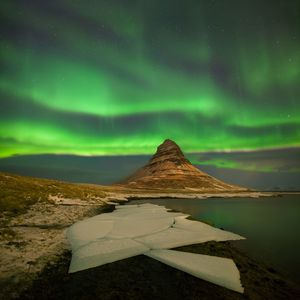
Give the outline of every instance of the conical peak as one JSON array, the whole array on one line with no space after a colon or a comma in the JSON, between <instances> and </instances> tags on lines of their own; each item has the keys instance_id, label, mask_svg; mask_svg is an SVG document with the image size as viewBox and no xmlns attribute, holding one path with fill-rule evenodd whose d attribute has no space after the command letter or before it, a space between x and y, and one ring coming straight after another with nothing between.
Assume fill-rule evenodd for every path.
<instances>
[{"instance_id":1,"label":"conical peak","mask_svg":"<svg viewBox=\"0 0 300 300\"><path fill-rule=\"evenodd\" d=\"M184 159L185 161L184 155L181 150L179 146L173 141L169 139L167 139L160 145L159 145L155 154L152 159L156 160L157 158L164 157L168 157L168 159L175 158L180 159Z\"/></svg>"},{"instance_id":2,"label":"conical peak","mask_svg":"<svg viewBox=\"0 0 300 300\"><path fill-rule=\"evenodd\" d=\"M168 143L172 143L176 145L177 145L173 140L169 139L165 139L163 143L162 144Z\"/></svg>"},{"instance_id":3,"label":"conical peak","mask_svg":"<svg viewBox=\"0 0 300 300\"><path fill-rule=\"evenodd\" d=\"M163 143L159 145L157 149L172 148L180 149L180 148L175 142L170 139L166 139Z\"/></svg>"},{"instance_id":4,"label":"conical peak","mask_svg":"<svg viewBox=\"0 0 300 300\"><path fill-rule=\"evenodd\" d=\"M166 139L164 142L157 147L157 151L156 154L161 151L165 152L166 151L179 151L182 155L182 152L179 146L173 141L169 139Z\"/></svg>"},{"instance_id":5,"label":"conical peak","mask_svg":"<svg viewBox=\"0 0 300 300\"><path fill-rule=\"evenodd\" d=\"M146 165L135 172L132 176L128 177L125 183L134 187L141 187L165 189L183 189L190 188L205 191L220 191L238 189L239 188L224 183L216 179L201 171L190 163L184 156L179 146L174 141L167 139L160 145L159 145L155 154Z\"/></svg>"}]
</instances>

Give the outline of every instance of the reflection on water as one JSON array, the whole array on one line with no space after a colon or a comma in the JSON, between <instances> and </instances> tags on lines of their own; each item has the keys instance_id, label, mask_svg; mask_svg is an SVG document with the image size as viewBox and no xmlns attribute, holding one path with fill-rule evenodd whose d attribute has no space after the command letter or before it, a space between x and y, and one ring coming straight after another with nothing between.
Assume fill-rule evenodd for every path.
<instances>
[{"instance_id":1,"label":"reflection on water","mask_svg":"<svg viewBox=\"0 0 300 300\"><path fill-rule=\"evenodd\" d=\"M300 258L299 254L300 242L299 236L300 224L300 195L285 195L281 197L259 198L260 199L251 198L233 198L229 199L215 198L203 200L181 199L169 199L149 200L147 201L165 206L180 211L190 214L194 219L210 221L216 226L239 234L245 236L247 240L234 242L236 246L245 251L251 256L272 265L295 281L300 282ZM131 201L130 204L139 203L144 203L145 200Z\"/></svg>"}]
</instances>

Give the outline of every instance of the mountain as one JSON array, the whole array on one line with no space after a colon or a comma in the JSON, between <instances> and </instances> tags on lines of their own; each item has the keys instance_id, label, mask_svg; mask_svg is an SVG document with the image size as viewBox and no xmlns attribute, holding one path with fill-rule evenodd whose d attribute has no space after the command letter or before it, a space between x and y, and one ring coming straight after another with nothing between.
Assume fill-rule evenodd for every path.
<instances>
[{"instance_id":1,"label":"mountain","mask_svg":"<svg viewBox=\"0 0 300 300\"><path fill-rule=\"evenodd\" d=\"M157 151L146 165L138 170L132 175L125 179L123 183L128 186L138 188L147 188L145 187L163 189L188 189L197 191L199 190L205 192L219 192L244 191L247 189L225 183L201 171L190 163L185 157L179 146L173 141L167 138L157 149Z\"/></svg>"}]
</instances>

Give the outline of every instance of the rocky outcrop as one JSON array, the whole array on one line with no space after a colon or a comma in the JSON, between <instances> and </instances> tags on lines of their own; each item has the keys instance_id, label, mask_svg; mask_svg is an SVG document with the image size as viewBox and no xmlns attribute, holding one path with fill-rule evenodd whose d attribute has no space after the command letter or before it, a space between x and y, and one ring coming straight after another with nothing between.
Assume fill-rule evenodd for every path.
<instances>
[{"instance_id":1,"label":"rocky outcrop","mask_svg":"<svg viewBox=\"0 0 300 300\"><path fill-rule=\"evenodd\" d=\"M138 188L146 188L183 189L207 192L234 191L245 191L245 189L243 188L225 183L201 171L190 163L185 157L179 146L174 141L167 139L158 147L156 152L147 165L138 170L131 176L127 178L124 182L127 186Z\"/></svg>"}]
</instances>

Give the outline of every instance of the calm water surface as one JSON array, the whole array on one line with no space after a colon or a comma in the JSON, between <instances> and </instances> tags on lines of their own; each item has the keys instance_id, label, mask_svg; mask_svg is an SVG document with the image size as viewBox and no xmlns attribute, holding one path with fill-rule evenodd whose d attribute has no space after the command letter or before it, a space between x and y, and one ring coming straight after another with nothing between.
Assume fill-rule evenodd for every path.
<instances>
[{"instance_id":1,"label":"calm water surface","mask_svg":"<svg viewBox=\"0 0 300 300\"><path fill-rule=\"evenodd\" d=\"M183 212L190 214L195 219L213 222L214 226L223 228L226 230L235 232L247 238L246 240L240 241L235 241L234 244L252 257L271 265L276 269L300 284L300 195L283 195L282 197L252 198L232 198L228 199L220 198L215 198L202 200L186 199L170 199L148 200L146 201L161 205ZM145 203L145 200L137 200L129 202L130 204Z\"/></svg>"}]
</instances>

